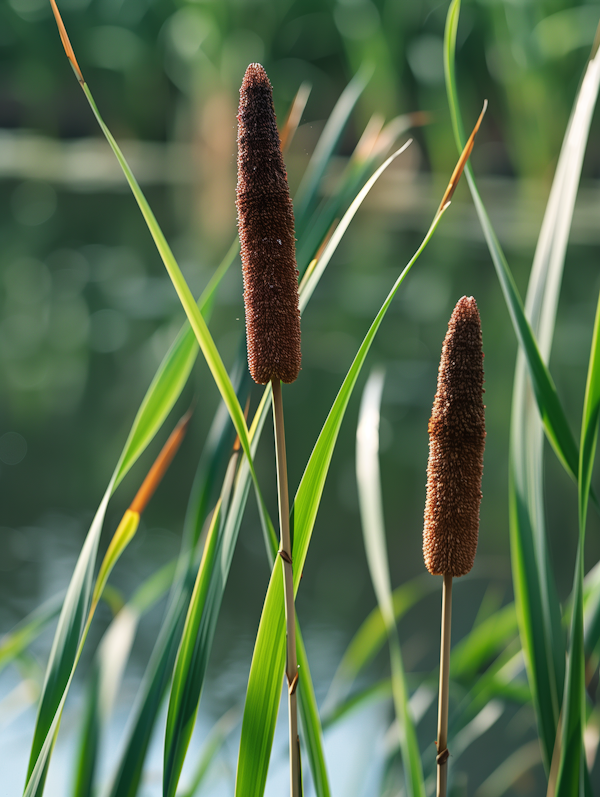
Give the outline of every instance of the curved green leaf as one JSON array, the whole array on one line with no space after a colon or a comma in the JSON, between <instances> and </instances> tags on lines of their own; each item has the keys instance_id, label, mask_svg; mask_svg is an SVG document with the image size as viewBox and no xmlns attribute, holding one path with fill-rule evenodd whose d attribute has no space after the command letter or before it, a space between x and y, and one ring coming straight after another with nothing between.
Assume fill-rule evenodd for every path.
<instances>
[{"instance_id":1,"label":"curved green leaf","mask_svg":"<svg viewBox=\"0 0 600 797\"><path fill-rule=\"evenodd\" d=\"M536 400L546 434L560 461L573 478L577 479L578 463L577 447L549 372L543 361L530 325L525 315L523 305L507 262L477 189L471 167L467 164L465 171L474 204L495 268L517 338L525 355ZM454 68L457 31L461 0L452 0L447 17L444 45L444 61L447 91L454 133L458 149L462 151L465 138L459 107Z\"/></svg>"},{"instance_id":2,"label":"curved green leaf","mask_svg":"<svg viewBox=\"0 0 600 797\"><path fill-rule=\"evenodd\" d=\"M583 556L587 511L590 490L592 470L595 458L600 417L600 296L595 319L581 427L579 498L579 539L573 595L572 617L570 631L569 655L562 715L562 729L559 768L555 792L556 797L568 797L578 793L583 784L581 780L583 748L583 735L586 717L585 702L585 661L583 607Z\"/></svg>"}]
</instances>

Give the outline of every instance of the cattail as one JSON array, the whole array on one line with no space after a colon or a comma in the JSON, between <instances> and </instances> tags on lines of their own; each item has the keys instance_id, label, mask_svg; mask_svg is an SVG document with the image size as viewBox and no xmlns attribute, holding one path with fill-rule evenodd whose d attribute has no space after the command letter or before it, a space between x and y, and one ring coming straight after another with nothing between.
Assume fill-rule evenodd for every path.
<instances>
[{"instance_id":1,"label":"cattail","mask_svg":"<svg viewBox=\"0 0 600 797\"><path fill-rule=\"evenodd\" d=\"M453 311L443 345L438 375L437 390L429 423L430 446L427 476L427 492L424 518L423 549L426 568L434 575L462 576L469 572L473 565L477 547L485 433L483 394L483 361L481 327L477 306L473 297L462 297Z\"/></svg>"},{"instance_id":2,"label":"cattail","mask_svg":"<svg viewBox=\"0 0 600 797\"><path fill-rule=\"evenodd\" d=\"M272 97L272 88L266 73L261 64L251 64L247 69L241 86L238 119L238 158L237 209L244 283L244 295L249 369L253 379L261 385L275 379L288 383L297 379L301 364L299 299L296 264L293 209L281 149Z\"/></svg>"}]
</instances>

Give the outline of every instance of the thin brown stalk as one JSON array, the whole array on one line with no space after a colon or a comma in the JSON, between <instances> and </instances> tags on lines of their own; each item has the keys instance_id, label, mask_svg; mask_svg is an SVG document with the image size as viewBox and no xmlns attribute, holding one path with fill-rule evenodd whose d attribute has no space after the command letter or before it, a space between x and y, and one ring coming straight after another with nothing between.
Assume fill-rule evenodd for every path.
<instances>
[{"instance_id":1,"label":"thin brown stalk","mask_svg":"<svg viewBox=\"0 0 600 797\"><path fill-rule=\"evenodd\" d=\"M279 554L283 561L284 591L286 626L286 676L288 688L290 771L290 797L301 797L301 785L300 752L297 716L297 702L298 668L297 663L292 551L289 521L289 503L283 410L281 384L279 379L273 378L271 382L272 386L275 441L277 468L278 496L281 540Z\"/></svg>"},{"instance_id":2,"label":"thin brown stalk","mask_svg":"<svg viewBox=\"0 0 600 797\"><path fill-rule=\"evenodd\" d=\"M449 674L450 664L451 630L452 580L452 574L446 573L443 576L441 640L438 715L437 750L437 797L446 797L447 785L447 765L449 754L447 747L448 729Z\"/></svg>"}]
</instances>

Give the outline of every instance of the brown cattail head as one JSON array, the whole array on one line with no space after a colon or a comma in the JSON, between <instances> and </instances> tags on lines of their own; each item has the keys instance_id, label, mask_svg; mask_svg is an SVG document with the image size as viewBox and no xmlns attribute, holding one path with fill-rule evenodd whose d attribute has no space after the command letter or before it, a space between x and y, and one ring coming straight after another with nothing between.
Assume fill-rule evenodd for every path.
<instances>
[{"instance_id":1,"label":"brown cattail head","mask_svg":"<svg viewBox=\"0 0 600 797\"><path fill-rule=\"evenodd\" d=\"M453 311L443 345L438 374L437 390L429 423L429 457L427 473L427 492L424 518L423 549L426 568L434 575L462 576L469 572L473 565L477 547L485 433L484 405L482 399L484 377L481 326L477 306L473 297L462 297Z\"/></svg>"},{"instance_id":2,"label":"brown cattail head","mask_svg":"<svg viewBox=\"0 0 600 797\"><path fill-rule=\"evenodd\" d=\"M262 385L276 378L288 384L297 378L301 365L299 300L296 264L293 210L275 117L271 84L261 64L251 64L247 69L241 86L238 119L238 158L237 209L244 283L244 295L249 369L253 380Z\"/></svg>"}]
</instances>

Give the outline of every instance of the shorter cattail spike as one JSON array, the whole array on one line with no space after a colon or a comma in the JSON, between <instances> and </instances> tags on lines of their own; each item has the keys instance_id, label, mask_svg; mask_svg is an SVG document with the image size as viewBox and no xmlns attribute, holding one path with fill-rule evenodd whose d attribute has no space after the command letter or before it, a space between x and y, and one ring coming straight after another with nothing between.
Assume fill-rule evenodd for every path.
<instances>
[{"instance_id":1,"label":"shorter cattail spike","mask_svg":"<svg viewBox=\"0 0 600 797\"><path fill-rule=\"evenodd\" d=\"M293 210L275 117L271 84L261 64L251 64L247 69L241 86L238 119L238 158L237 209L243 271L249 370L253 379L262 385L276 378L288 384L297 378L301 363L299 298L296 266Z\"/></svg>"},{"instance_id":2,"label":"shorter cattail spike","mask_svg":"<svg viewBox=\"0 0 600 797\"><path fill-rule=\"evenodd\" d=\"M484 378L481 327L477 306L473 297L462 297L453 311L443 345L438 375L437 390L429 423L429 457L427 473L427 492L424 518L423 549L426 568L434 575L462 576L469 572L473 565L477 547L485 433L484 405L482 399Z\"/></svg>"}]
</instances>

